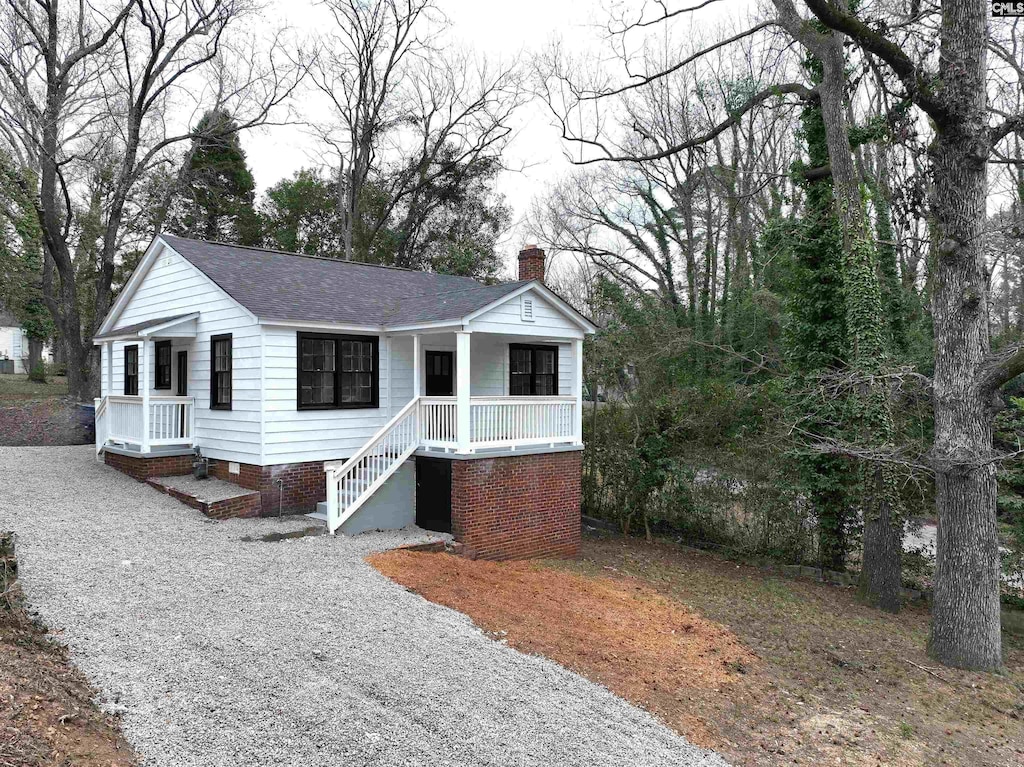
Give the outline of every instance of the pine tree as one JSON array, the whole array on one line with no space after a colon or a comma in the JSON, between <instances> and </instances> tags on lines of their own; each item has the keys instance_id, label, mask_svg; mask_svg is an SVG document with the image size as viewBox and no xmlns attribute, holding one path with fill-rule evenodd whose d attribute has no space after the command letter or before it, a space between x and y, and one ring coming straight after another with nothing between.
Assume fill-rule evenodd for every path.
<instances>
[{"instance_id":1,"label":"pine tree","mask_svg":"<svg viewBox=\"0 0 1024 767\"><path fill-rule=\"evenodd\" d=\"M203 116L194 129L192 143L180 174L175 194L169 210L166 227L169 231L184 236L244 245L258 245L261 239L259 218L254 208L255 182L240 143L237 124L227 112L214 109Z\"/></svg>"}]
</instances>

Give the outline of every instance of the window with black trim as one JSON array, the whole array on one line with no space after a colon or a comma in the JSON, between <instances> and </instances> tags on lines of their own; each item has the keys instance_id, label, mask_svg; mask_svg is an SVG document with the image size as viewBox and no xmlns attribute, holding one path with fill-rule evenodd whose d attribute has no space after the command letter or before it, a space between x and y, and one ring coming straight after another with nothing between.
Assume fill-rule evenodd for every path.
<instances>
[{"instance_id":1,"label":"window with black trim","mask_svg":"<svg viewBox=\"0 0 1024 767\"><path fill-rule=\"evenodd\" d=\"M168 340L155 343L155 368L154 389L171 389L171 364L172 342Z\"/></svg>"},{"instance_id":2,"label":"window with black trim","mask_svg":"<svg viewBox=\"0 0 1024 767\"><path fill-rule=\"evenodd\" d=\"M139 390L138 371L138 345L124 346L124 395L138 395Z\"/></svg>"},{"instance_id":3,"label":"window with black trim","mask_svg":"<svg viewBox=\"0 0 1024 767\"><path fill-rule=\"evenodd\" d=\"M544 346L509 344L510 362L510 373L509 392L510 396L540 396L557 395L558 350L556 346Z\"/></svg>"},{"instance_id":4,"label":"window with black trim","mask_svg":"<svg viewBox=\"0 0 1024 767\"><path fill-rule=\"evenodd\" d=\"M378 338L374 336L357 336L314 333L297 333L297 408L302 409L358 408L378 408L379 373L378 368Z\"/></svg>"},{"instance_id":5,"label":"window with black trim","mask_svg":"<svg viewBox=\"0 0 1024 767\"><path fill-rule=\"evenodd\" d=\"M211 336L211 386L210 405L211 409L232 409L232 338L230 334Z\"/></svg>"}]
</instances>

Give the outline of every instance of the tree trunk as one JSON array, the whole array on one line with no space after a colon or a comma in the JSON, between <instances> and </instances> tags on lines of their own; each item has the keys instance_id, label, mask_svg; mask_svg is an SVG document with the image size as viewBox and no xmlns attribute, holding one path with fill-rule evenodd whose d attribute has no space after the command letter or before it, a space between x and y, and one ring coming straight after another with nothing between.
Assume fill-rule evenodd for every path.
<instances>
[{"instance_id":1,"label":"tree trunk","mask_svg":"<svg viewBox=\"0 0 1024 767\"><path fill-rule=\"evenodd\" d=\"M946 105L956 113L948 124L939 126L932 150L934 178L933 207L938 243L932 304L935 345L934 401L935 431L932 460L935 471L938 533L932 628L929 643L930 654L944 664L977 670L996 670L1002 665L999 591L1000 565L996 519L996 467L991 461L995 393L982 374L990 349L986 298L988 284L983 251L986 214L987 104L985 80L988 4L982 0L959 0L943 3L940 67Z\"/></svg>"},{"instance_id":2,"label":"tree trunk","mask_svg":"<svg viewBox=\"0 0 1024 767\"><path fill-rule=\"evenodd\" d=\"M28 347L28 371L31 373L35 368L37 364L41 362L42 357L43 341L32 337L27 337Z\"/></svg>"}]
</instances>

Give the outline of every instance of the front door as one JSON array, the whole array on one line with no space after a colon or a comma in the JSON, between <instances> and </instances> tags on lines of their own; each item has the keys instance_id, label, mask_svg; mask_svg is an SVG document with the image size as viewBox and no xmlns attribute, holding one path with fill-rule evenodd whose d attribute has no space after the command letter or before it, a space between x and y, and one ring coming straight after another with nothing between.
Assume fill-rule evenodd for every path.
<instances>
[{"instance_id":1,"label":"front door","mask_svg":"<svg viewBox=\"0 0 1024 767\"><path fill-rule=\"evenodd\" d=\"M176 390L177 396L187 396L188 366L188 354L186 350L177 351ZM180 407L179 426L179 434L183 436L187 434L186 407Z\"/></svg>"},{"instance_id":2,"label":"front door","mask_svg":"<svg viewBox=\"0 0 1024 767\"><path fill-rule=\"evenodd\" d=\"M177 396L187 396L188 364L188 352L183 350L177 352L177 373L176 392Z\"/></svg>"},{"instance_id":3,"label":"front door","mask_svg":"<svg viewBox=\"0 0 1024 767\"><path fill-rule=\"evenodd\" d=\"M426 369L425 390L426 396L452 396L454 392L454 353L450 351L426 351Z\"/></svg>"}]
</instances>

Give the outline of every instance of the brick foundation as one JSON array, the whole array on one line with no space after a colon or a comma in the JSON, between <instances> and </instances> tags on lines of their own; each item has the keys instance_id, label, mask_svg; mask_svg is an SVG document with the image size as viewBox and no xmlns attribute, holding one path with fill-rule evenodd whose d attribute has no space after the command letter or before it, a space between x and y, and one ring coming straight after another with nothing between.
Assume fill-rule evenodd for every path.
<instances>
[{"instance_id":1,"label":"brick foundation","mask_svg":"<svg viewBox=\"0 0 1024 767\"><path fill-rule=\"evenodd\" d=\"M326 499L326 477L322 461L268 466L263 467L240 462L238 475L229 472L229 462L217 459L209 459L210 476L259 492L259 511L250 515L252 501L248 501L244 510L246 516L270 516L278 514L279 509L286 513L299 513L315 511L317 503ZM105 450L104 462L139 481L145 481L151 478L188 475L192 470L193 455L146 458L120 455ZM279 479L284 483L280 489L276 483ZM241 516L236 512L228 516Z\"/></svg>"},{"instance_id":2,"label":"brick foundation","mask_svg":"<svg viewBox=\"0 0 1024 767\"><path fill-rule=\"evenodd\" d=\"M323 461L264 466L239 464L239 474L232 474L229 470L229 462L216 459L210 459L210 474L220 479L260 492L262 499L262 516L276 515L280 508L283 513L299 513L315 511L317 502L326 500L326 477ZM277 484L280 479L282 483L280 489Z\"/></svg>"},{"instance_id":3,"label":"brick foundation","mask_svg":"<svg viewBox=\"0 0 1024 767\"><path fill-rule=\"evenodd\" d=\"M470 460L454 460L452 468L452 531L468 556L499 560L557 556L572 557L578 555L581 530L581 452L574 451Z\"/></svg>"},{"instance_id":4,"label":"brick foundation","mask_svg":"<svg viewBox=\"0 0 1024 767\"><path fill-rule=\"evenodd\" d=\"M191 473L193 457L191 454L179 456L164 456L148 458L121 455L106 450L104 454L104 463L130 476L140 482L155 477L180 476Z\"/></svg>"}]
</instances>

